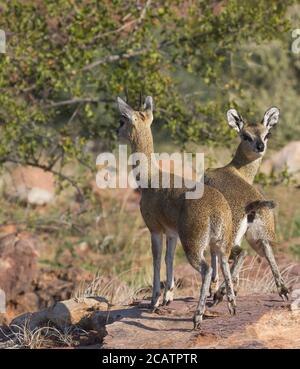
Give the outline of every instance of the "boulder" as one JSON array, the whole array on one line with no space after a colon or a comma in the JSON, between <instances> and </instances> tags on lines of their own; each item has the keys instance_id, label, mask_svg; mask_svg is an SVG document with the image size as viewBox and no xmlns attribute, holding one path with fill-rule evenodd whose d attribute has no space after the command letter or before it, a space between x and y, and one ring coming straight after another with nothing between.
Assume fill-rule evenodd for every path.
<instances>
[{"instance_id":1,"label":"boulder","mask_svg":"<svg viewBox=\"0 0 300 369\"><path fill-rule=\"evenodd\" d=\"M0 288L6 293L6 301L9 302L13 300L16 300L18 295L23 294L30 290L32 282L37 277L37 259L38 255L37 248L37 241L33 236L24 232L19 234L11 234L0 238Z\"/></svg>"},{"instance_id":2,"label":"boulder","mask_svg":"<svg viewBox=\"0 0 300 369\"><path fill-rule=\"evenodd\" d=\"M288 173L292 175L298 180L300 181L300 141L292 141L285 146L279 151L263 162L260 171L265 174L270 175L272 172L277 173L287 169Z\"/></svg>"},{"instance_id":3,"label":"boulder","mask_svg":"<svg viewBox=\"0 0 300 369\"><path fill-rule=\"evenodd\" d=\"M101 311L106 317L109 305L105 298L97 297L90 297L88 298L77 299L73 298L68 300L56 302L54 305L47 309L36 312L22 314L11 321L10 326L16 327L20 327L26 324L30 329L34 329L42 325L50 322L59 328L63 329L68 326L74 325L79 326L85 329L94 329L94 324L98 327L99 315L96 320L93 313L97 311L98 315ZM105 322L101 325L104 326Z\"/></svg>"},{"instance_id":4,"label":"boulder","mask_svg":"<svg viewBox=\"0 0 300 369\"><path fill-rule=\"evenodd\" d=\"M291 299L290 306L290 310L293 311L300 310L300 288L296 289L295 289L291 292L290 301Z\"/></svg>"},{"instance_id":5,"label":"boulder","mask_svg":"<svg viewBox=\"0 0 300 369\"><path fill-rule=\"evenodd\" d=\"M66 326L73 325L77 325L83 328L92 328L90 324L90 319L94 311L108 311L108 302L103 298L99 297L91 298L74 299L58 302L52 307L47 310L47 319L58 327L62 328Z\"/></svg>"},{"instance_id":6,"label":"boulder","mask_svg":"<svg viewBox=\"0 0 300 369\"><path fill-rule=\"evenodd\" d=\"M25 325L29 330L33 330L36 328L45 324L47 324L47 309L31 313L32 312L22 314L18 316L11 321L9 325L12 330L16 331L20 329L21 330Z\"/></svg>"},{"instance_id":7,"label":"boulder","mask_svg":"<svg viewBox=\"0 0 300 369\"><path fill-rule=\"evenodd\" d=\"M18 166L11 171L9 175L5 176L3 180L4 189L6 194L12 197L16 197L20 200L30 204L37 205L44 205L49 203L54 200L55 192L55 181L54 176L51 172L47 172L40 168L29 166Z\"/></svg>"}]
</instances>

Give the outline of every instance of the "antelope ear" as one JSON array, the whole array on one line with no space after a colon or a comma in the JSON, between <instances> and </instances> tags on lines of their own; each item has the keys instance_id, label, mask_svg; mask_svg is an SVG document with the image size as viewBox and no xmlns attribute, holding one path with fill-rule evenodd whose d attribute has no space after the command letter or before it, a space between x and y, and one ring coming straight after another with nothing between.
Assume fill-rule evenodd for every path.
<instances>
[{"instance_id":1,"label":"antelope ear","mask_svg":"<svg viewBox=\"0 0 300 369\"><path fill-rule=\"evenodd\" d=\"M132 119L133 111L133 109L123 100L119 97L117 97L117 102L120 113L122 115L126 117L130 120Z\"/></svg>"},{"instance_id":2,"label":"antelope ear","mask_svg":"<svg viewBox=\"0 0 300 369\"><path fill-rule=\"evenodd\" d=\"M279 110L277 107L270 107L265 113L262 122L263 125L269 129L271 128L278 123L280 111Z\"/></svg>"},{"instance_id":3,"label":"antelope ear","mask_svg":"<svg viewBox=\"0 0 300 369\"><path fill-rule=\"evenodd\" d=\"M227 111L227 116L228 124L237 131L240 132L241 132L242 129L244 124L243 119L235 109L231 109Z\"/></svg>"},{"instance_id":4,"label":"antelope ear","mask_svg":"<svg viewBox=\"0 0 300 369\"><path fill-rule=\"evenodd\" d=\"M145 100L144 106L144 110L147 111L151 111L149 112L153 113L154 106L153 99L151 96L147 96Z\"/></svg>"}]
</instances>

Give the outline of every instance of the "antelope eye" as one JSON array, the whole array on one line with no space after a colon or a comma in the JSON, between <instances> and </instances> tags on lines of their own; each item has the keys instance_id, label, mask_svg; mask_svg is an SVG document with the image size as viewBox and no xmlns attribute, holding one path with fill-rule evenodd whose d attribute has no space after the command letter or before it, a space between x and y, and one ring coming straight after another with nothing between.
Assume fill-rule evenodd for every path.
<instances>
[{"instance_id":1,"label":"antelope eye","mask_svg":"<svg viewBox=\"0 0 300 369\"><path fill-rule=\"evenodd\" d=\"M266 137L265 135L265 140L270 138L271 136L271 132L270 132L268 133L267 133Z\"/></svg>"},{"instance_id":2,"label":"antelope eye","mask_svg":"<svg viewBox=\"0 0 300 369\"><path fill-rule=\"evenodd\" d=\"M242 136L242 137L245 141L252 142L253 141L252 137L247 134L243 133Z\"/></svg>"}]
</instances>

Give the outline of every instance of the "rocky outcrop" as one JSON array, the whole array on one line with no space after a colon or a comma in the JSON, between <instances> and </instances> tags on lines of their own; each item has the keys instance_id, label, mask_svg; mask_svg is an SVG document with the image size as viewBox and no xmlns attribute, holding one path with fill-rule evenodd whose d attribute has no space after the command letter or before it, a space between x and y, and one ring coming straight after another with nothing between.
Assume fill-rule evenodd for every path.
<instances>
[{"instance_id":1,"label":"rocky outcrop","mask_svg":"<svg viewBox=\"0 0 300 369\"><path fill-rule=\"evenodd\" d=\"M39 250L43 249L43 242L35 235L24 231L19 233L16 226L12 225L0 227L0 324L5 323L9 323L13 317L23 312L31 312L47 308L53 305L57 301L65 300L69 299L79 285L85 281L88 282L94 279L92 273L83 270L79 268L73 267L63 269L53 269L49 267L38 268L38 260Z\"/></svg>"},{"instance_id":2,"label":"rocky outcrop","mask_svg":"<svg viewBox=\"0 0 300 369\"><path fill-rule=\"evenodd\" d=\"M71 299L65 301L61 301L46 309L36 312L23 314L13 319L10 325L16 326L20 326L26 323L30 329L34 329L38 326L40 326L50 322L59 328L64 329L66 326L75 325L85 329L94 329L93 316L94 312L107 312L109 304L105 299L96 297L89 297L91 298Z\"/></svg>"},{"instance_id":3,"label":"rocky outcrop","mask_svg":"<svg viewBox=\"0 0 300 369\"><path fill-rule=\"evenodd\" d=\"M118 306L109 304L105 299L97 297L85 298L79 300L73 299L56 303L53 307L36 313L24 314L12 321L11 326L15 329L26 322L27 326L31 329L48 324L52 324L61 329L69 325L75 325L89 331L96 332L103 348L115 349L126 348L150 348L154 349L161 348L300 348L300 311L289 311L289 303L285 303L275 295L261 295L257 294L238 297L238 315L230 316L225 302L213 308L208 304L201 330L193 330L192 316L196 307L197 302L193 297L177 298L169 307L161 307L153 313L146 303L142 301L131 305Z\"/></svg>"},{"instance_id":4,"label":"rocky outcrop","mask_svg":"<svg viewBox=\"0 0 300 369\"><path fill-rule=\"evenodd\" d=\"M124 316L112 324L106 325L106 335L103 341L103 348L179 348L216 348L293 347L300 347L299 337L300 327L300 312L288 312L288 304L284 304L277 296L254 295L238 297L238 315L230 316L225 302L213 308L208 308L200 331L193 331L192 317L197 303L193 298L176 299L169 307L160 308L156 314L136 307L131 311L118 312ZM273 336L265 334L267 327L270 331L273 325ZM282 332L283 326L286 333L283 338ZM132 316L135 308L136 314Z\"/></svg>"}]
</instances>

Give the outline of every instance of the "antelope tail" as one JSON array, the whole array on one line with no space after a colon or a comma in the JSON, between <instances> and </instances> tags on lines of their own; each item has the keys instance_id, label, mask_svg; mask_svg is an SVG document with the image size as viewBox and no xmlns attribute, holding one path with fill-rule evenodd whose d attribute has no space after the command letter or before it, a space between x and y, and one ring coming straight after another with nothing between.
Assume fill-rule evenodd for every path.
<instances>
[{"instance_id":1,"label":"antelope tail","mask_svg":"<svg viewBox=\"0 0 300 369\"><path fill-rule=\"evenodd\" d=\"M274 209L276 206L275 202L271 200L259 200L250 203L245 207L245 211L248 218L248 222L250 223L254 221L256 214L257 211L263 208L265 208Z\"/></svg>"}]
</instances>

